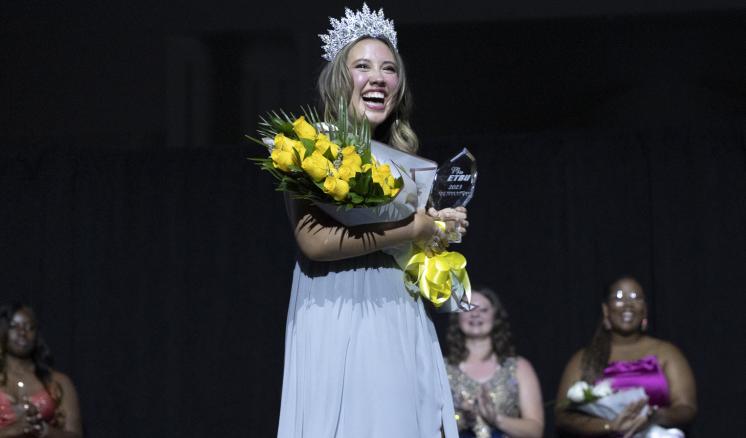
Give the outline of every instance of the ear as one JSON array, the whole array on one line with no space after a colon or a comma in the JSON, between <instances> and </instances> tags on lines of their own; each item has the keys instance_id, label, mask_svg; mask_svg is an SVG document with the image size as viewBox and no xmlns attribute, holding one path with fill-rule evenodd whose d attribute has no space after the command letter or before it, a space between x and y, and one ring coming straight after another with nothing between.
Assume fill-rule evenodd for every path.
<instances>
[{"instance_id":1,"label":"ear","mask_svg":"<svg viewBox=\"0 0 746 438\"><path fill-rule=\"evenodd\" d=\"M609 312L608 306L606 303L602 303L601 306L602 314L604 318L608 318Z\"/></svg>"}]
</instances>

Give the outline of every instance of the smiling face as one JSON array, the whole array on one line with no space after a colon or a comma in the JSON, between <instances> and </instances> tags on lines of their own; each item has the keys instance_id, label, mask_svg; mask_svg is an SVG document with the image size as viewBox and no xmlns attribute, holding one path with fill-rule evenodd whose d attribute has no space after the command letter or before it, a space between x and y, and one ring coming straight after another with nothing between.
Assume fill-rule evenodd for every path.
<instances>
[{"instance_id":1,"label":"smiling face","mask_svg":"<svg viewBox=\"0 0 746 438\"><path fill-rule=\"evenodd\" d=\"M494 326L495 316L496 309L490 300L482 294L476 291L472 291L472 298L471 303L478 307L470 311L458 314L458 324L460 329L466 338L476 338L489 337Z\"/></svg>"},{"instance_id":2,"label":"smiling face","mask_svg":"<svg viewBox=\"0 0 746 438\"><path fill-rule=\"evenodd\" d=\"M353 89L350 102L350 110L359 116L365 115L374 129L384 122L391 113L396 104L399 81L398 66L394 55L388 45L379 40L367 38L356 42L348 53L346 62L353 85Z\"/></svg>"},{"instance_id":3,"label":"smiling face","mask_svg":"<svg viewBox=\"0 0 746 438\"><path fill-rule=\"evenodd\" d=\"M35 347L36 341L37 331L35 318L28 308L20 308L13 316L8 327L7 336L7 349L10 354L17 357L25 358L31 355Z\"/></svg>"},{"instance_id":4,"label":"smiling face","mask_svg":"<svg viewBox=\"0 0 746 438\"><path fill-rule=\"evenodd\" d=\"M640 331L641 325L643 320L646 316L647 311L644 292L642 288L638 282L631 278L623 278L613 284L610 288L608 297L606 302L602 304L602 310L606 319L609 321L612 331L622 334L632 334Z\"/></svg>"}]
</instances>

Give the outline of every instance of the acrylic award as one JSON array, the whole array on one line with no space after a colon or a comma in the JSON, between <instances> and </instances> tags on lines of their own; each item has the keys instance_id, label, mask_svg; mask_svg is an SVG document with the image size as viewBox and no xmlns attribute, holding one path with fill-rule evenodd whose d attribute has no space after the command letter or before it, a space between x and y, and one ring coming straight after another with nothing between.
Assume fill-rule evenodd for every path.
<instances>
[{"instance_id":1,"label":"acrylic award","mask_svg":"<svg viewBox=\"0 0 746 438\"><path fill-rule=\"evenodd\" d=\"M434 182L430 198L431 205L435 208L439 210L446 208L455 208L461 206L466 206L473 197L476 185L477 174L476 159L468 149L464 149L444 164L439 167L436 173Z\"/></svg>"},{"instance_id":2,"label":"acrylic award","mask_svg":"<svg viewBox=\"0 0 746 438\"><path fill-rule=\"evenodd\" d=\"M477 173L476 159L468 149L464 149L440 167L436 172L430 198L430 205L438 210L466 206L473 197L476 185ZM455 231L448 235L449 242L458 243L461 239L461 235Z\"/></svg>"}]
</instances>

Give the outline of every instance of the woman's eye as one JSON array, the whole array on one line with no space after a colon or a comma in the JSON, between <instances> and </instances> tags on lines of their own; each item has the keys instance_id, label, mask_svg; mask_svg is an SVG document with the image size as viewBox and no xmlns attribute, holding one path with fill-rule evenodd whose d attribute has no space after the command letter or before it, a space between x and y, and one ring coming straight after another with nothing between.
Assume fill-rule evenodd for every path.
<instances>
[{"instance_id":1,"label":"woman's eye","mask_svg":"<svg viewBox=\"0 0 746 438\"><path fill-rule=\"evenodd\" d=\"M359 63L354 67L362 69L368 68L368 64L364 63Z\"/></svg>"}]
</instances>

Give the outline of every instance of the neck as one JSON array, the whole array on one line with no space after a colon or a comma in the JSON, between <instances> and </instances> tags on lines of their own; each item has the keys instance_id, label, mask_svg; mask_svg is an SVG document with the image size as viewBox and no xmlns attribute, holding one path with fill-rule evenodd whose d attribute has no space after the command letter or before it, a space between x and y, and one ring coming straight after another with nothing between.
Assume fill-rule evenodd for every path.
<instances>
[{"instance_id":1,"label":"neck","mask_svg":"<svg viewBox=\"0 0 746 438\"><path fill-rule=\"evenodd\" d=\"M469 353L466 361L485 361L489 359L493 353L491 338L488 335L483 337L473 338L467 338L465 343Z\"/></svg>"},{"instance_id":2,"label":"neck","mask_svg":"<svg viewBox=\"0 0 746 438\"><path fill-rule=\"evenodd\" d=\"M35 370L35 365L30 359L26 358L21 358L14 356L10 355L6 355L5 359L6 361L6 372L14 374L25 374L27 373L34 374Z\"/></svg>"},{"instance_id":3,"label":"neck","mask_svg":"<svg viewBox=\"0 0 746 438\"><path fill-rule=\"evenodd\" d=\"M643 337L643 334L637 331L630 333L623 333L611 332L611 340L612 344L623 346L627 346L638 343Z\"/></svg>"}]
</instances>

